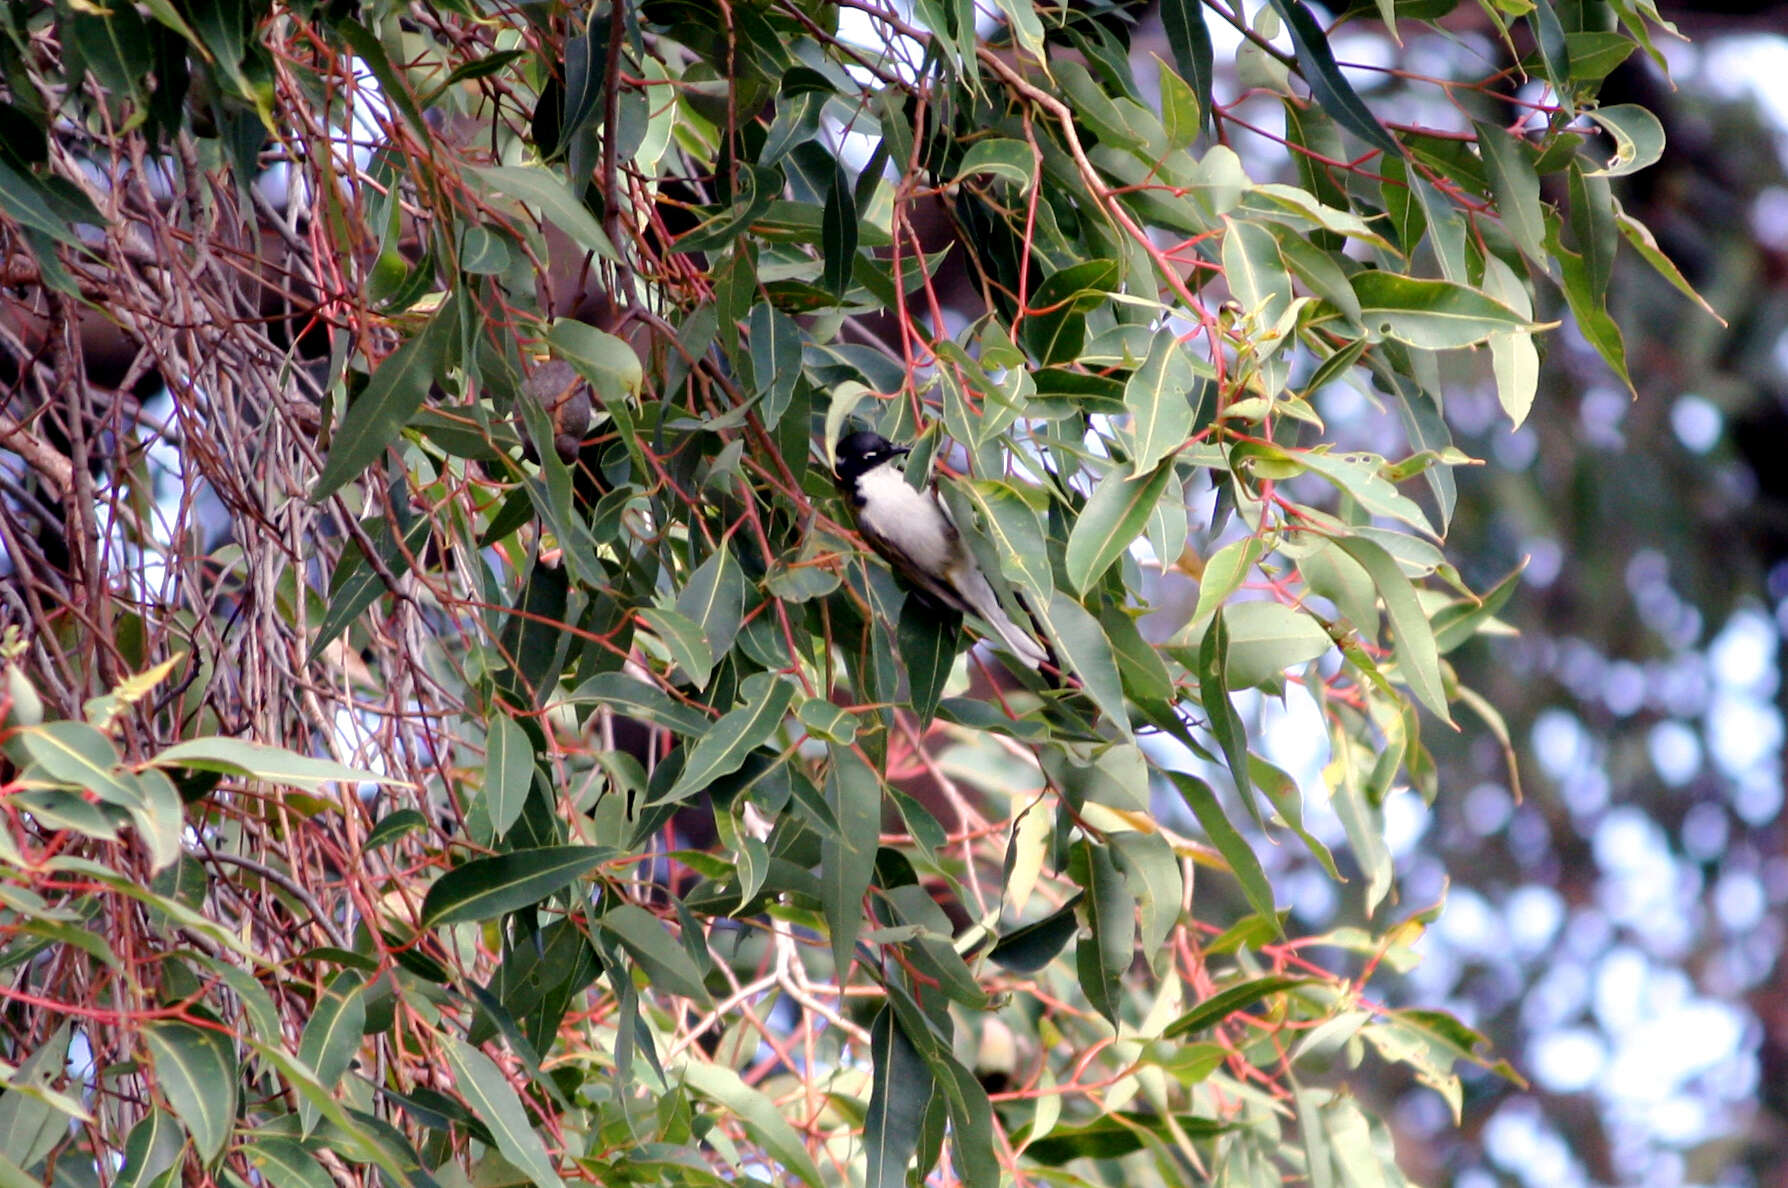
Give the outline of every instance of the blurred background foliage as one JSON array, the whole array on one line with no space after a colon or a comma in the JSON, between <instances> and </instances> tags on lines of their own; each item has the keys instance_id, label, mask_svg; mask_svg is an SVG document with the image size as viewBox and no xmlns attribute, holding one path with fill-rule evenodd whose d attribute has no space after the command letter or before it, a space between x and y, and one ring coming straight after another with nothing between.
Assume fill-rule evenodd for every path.
<instances>
[{"instance_id":1,"label":"blurred background foliage","mask_svg":"<svg viewBox=\"0 0 1788 1188\"><path fill-rule=\"evenodd\" d=\"M1412 1177L1479 1188L1492 1184L1788 1184L1788 964L1783 955L1788 862L1783 806L1781 639L1788 612L1788 6L1664 4L1688 41L1665 46L1673 87L1635 58L1610 75L1603 100L1642 103L1663 119L1669 144L1658 167L1620 182L1617 193L1730 326L1723 327L1624 259L1610 287L1610 309L1624 330L1637 399L1624 391L1570 322L1550 339L1532 419L1512 434L1482 384L1450 388L1447 414L1460 445L1487 465L1462 472L1453 540L1473 581L1483 583L1530 557L1520 590L1503 613L1520 638L1477 640L1455 658L1462 678L1504 711L1520 752L1523 798L1517 803L1499 750L1484 737L1435 740L1447 794L1426 810L1407 800L1396 843L1401 892L1426 903L1450 882L1445 911L1405 989L1413 999L1446 1001L1488 1032L1534 1083L1528 1092L1475 1076L1462 1131L1415 1093L1392 1106L1404 1129L1428 1135ZM1313 878L1304 917L1313 925L1348 915ZM1462 47L1406 44L1407 59ZM1383 45L1352 51L1358 57L1396 52Z\"/></svg>"}]
</instances>

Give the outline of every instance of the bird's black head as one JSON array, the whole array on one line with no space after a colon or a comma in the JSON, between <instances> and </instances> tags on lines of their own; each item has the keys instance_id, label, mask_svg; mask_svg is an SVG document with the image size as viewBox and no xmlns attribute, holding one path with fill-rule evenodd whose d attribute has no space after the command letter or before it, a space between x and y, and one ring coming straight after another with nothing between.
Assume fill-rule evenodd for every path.
<instances>
[{"instance_id":1,"label":"bird's black head","mask_svg":"<svg viewBox=\"0 0 1788 1188\"><path fill-rule=\"evenodd\" d=\"M862 475L894 458L909 453L909 447L897 446L878 434L868 431L860 431L849 434L838 441L835 452L836 462L836 478L841 485L849 485Z\"/></svg>"}]
</instances>

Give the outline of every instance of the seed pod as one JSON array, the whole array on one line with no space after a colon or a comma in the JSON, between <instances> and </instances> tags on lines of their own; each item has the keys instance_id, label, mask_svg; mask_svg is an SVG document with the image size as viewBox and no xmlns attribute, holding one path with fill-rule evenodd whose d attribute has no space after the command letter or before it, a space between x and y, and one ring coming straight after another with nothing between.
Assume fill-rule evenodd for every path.
<instances>
[{"instance_id":1,"label":"seed pod","mask_svg":"<svg viewBox=\"0 0 1788 1188\"><path fill-rule=\"evenodd\" d=\"M540 363L523 384L525 394L538 402L548 415L554 429L553 448L560 458L568 463L576 459L592 420L592 405L589 386L573 367L561 360L549 359Z\"/></svg>"}]
</instances>

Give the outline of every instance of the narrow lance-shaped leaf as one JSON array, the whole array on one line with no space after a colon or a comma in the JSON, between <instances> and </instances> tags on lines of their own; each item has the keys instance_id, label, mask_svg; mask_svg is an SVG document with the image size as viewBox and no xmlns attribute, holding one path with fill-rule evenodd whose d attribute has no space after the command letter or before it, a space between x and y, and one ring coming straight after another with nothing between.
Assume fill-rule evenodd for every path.
<instances>
[{"instance_id":1,"label":"narrow lance-shaped leaf","mask_svg":"<svg viewBox=\"0 0 1788 1188\"><path fill-rule=\"evenodd\" d=\"M819 1188L826 1183L793 1126L770 1098L746 1083L729 1067L692 1060L683 1069L683 1080L687 1087L732 1112L773 1158L813 1188Z\"/></svg>"},{"instance_id":2,"label":"narrow lance-shaped leaf","mask_svg":"<svg viewBox=\"0 0 1788 1188\"><path fill-rule=\"evenodd\" d=\"M1090 946L1083 940L1078 960L1082 985L1096 1009L1115 1025L1118 1016L1120 980L1134 958L1135 944L1134 908L1124 880L1107 847L1083 840L1080 845L1087 872L1086 913L1093 938ZM1089 947L1094 961L1087 961Z\"/></svg>"},{"instance_id":3,"label":"narrow lance-shaped leaf","mask_svg":"<svg viewBox=\"0 0 1788 1188\"><path fill-rule=\"evenodd\" d=\"M1403 150L1355 91L1338 67L1326 34L1308 8L1299 0L1271 0L1272 6L1284 20L1293 42L1300 68L1315 100L1336 122L1373 146L1392 156L1401 155Z\"/></svg>"},{"instance_id":4,"label":"narrow lance-shaped leaf","mask_svg":"<svg viewBox=\"0 0 1788 1188\"><path fill-rule=\"evenodd\" d=\"M1206 835L1228 863L1251 907L1264 920L1272 922L1276 931L1279 926L1272 887L1251 847L1228 819L1211 788L1196 776L1169 770L1166 773L1198 820Z\"/></svg>"},{"instance_id":5,"label":"narrow lance-shaped leaf","mask_svg":"<svg viewBox=\"0 0 1788 1188\"><path fill-rule=\"evenodd\" d=\"M794 688L791 683L766 674L756 674L745 682L746 703L723 716L691 748L682 771L669 790L656 800L654 804L677 803L689 799L717 779L738 770L749 753L768 740L781 724L792 699Z\"/></svg>"},{"instance_id":6,"label":"narrow lance-shaped leaf","mask_svg":"<svg viewBox=\"0 0 1788 1188\"><path fill-rule=\"evenodd\" d=\"M1440 350L1472 346L1497 333L1531 328L1531 322L1480 291L1446 281L1403 276L1369 268L1351 278L1360 303L1362 319L1369 332L1425 349Z\"/></svg>"},{"instance_id":7,"label":"narrow lance-shaped leaf","mask_svg":"<svg viewBox=\"0 0 1788 1188\"><path fill-rule=\"evenodd\" d=\"M657 917L635 904L623 902L600 917L601 929L612 934L649 974L652 983L667 991L706 1005L710 1001L699 971L687 953L677 944Z\"/></svg>"},{"instance_id":8,"label":"narrow lance-shaped leaf","mask_svg":"<svg viewBox=\"0 0 1788 1188\"><path fill-rule=\"evenodd\" d=\"M842 297L848 285L856 256L858 236L857 211L849 180L841 164L834 163L833 183L827 193L822 219L823 275L825 285L835 296Z\"/></svg>"},{"instance_id":9,"label":"narrow lance-shaped leaf","mask_svg":"<svg viewBox=\"0 0 1788 1188\"><path fill-rule=\"evenodd\" d=\"M567 887L615 852L601 846L555 846L520 850L468 862L443 875L430 888L423 901L422 922L425 928L461 922L489 919L536 904Z\"/></svg>"},{"instance_id":10,"label":"narrow lance-shaped leaf","mask_svg":"<svg viewBox=\"0 0 1788 1188\"><path fill-rule=\"evenodd\" d=\"M1213 109L1212 90L1214 75L1214 57L1212 40L1204 20L1202 0L1163 0L1161 7L1161 20L1178 75L1190 85L1197 102L1201 123L1208 124Z\"/></svg>"},{"instance_id":11,"label":"narrow lance-shaped leaf","mask_svg":"<svg viewBox=\"0 0 1788 1188\"><path fill-rule=\"evenodd\" d=\"M357 399L350 404L336 433L328 457L309 496L310 503L320 503L363 472L380 457L422 405L434 381L454 360L459 333L458 302L449 300L419 333L401 345L378 365Z\"/></svg>"},{"instance_id":12,"label":"narrow lance-shaped leaf","mask_svg":"<svg viewBox=\"0 0 1788 1188\"><path fill-rule=\"evenodd\" d=\"M1367 570L1379 592L1396 638L1396 652L1401 673L1418 699L1444 721L1451 722L1440 670L1439 655L1430 623L1422 609L1411 582L1387 551L1376 543L1357 537L1335 537L1335 543Z\"/></svg>"},{"instance_id":13,"label":"narrow lance-shaped leaf","mask_svg":"<svg viewBox=\"0 0 1788 1188\"><path fill-rule=\"evenodd\" d=\"M1057 646L1057 653L1069 669L1081 678L1088 694L1109 723L1128 737L1131 727L1123 696L1122 684L1110 642L1098 620L1065 593L1056 590L1042 615Z\"/></svg>"},{"instance_id":14,"label":"narrow lance-shaped leaf","mask_svg":"<svg viewBox=\"0 0 1788 1188\"><path fill-rule=\"evenodd\" d=\"M543 1142L528 1122L527 1114L513 1086L491 1058L455 1035L446 1034L439 1036L458 1091L470 1109L489 1129L504 1157L539 1188L565 1188Z\"/></svg>"},{"instance_id":15,"label":"narrow lance-shaped leaf","mask_svg":"<svg viewBox=\"0 0 1788 1188\"><path fill-rule=\"evenodd\" d=\"M1193 411L1187 396L1197 382L1190 362L1172 330L1164 327L1156 332L1146 359L1125 384L1125 405L1130 414L1134 472L1140 476L1154 470L1160 462L1184 445L1191 430Z\"/></svg>"},{"instance_id":16,"label":"narrow lance-shaped leaf","mask_svg":"<svg viewBox=\"0 0 1788 1188\"><path fill-rule=\"evenodd\" d=\"M229 1039L221 1033L182 1022L157 1021L145 1026L142 1032L156 1081L177 1117L182 1121L202 1158L208 1162L220 1154L234 1124L239 1069Z\"/></svg>"},{"instance_id":17,"label":"narrow lance-shaped leaf","mask_svg":"<svg viewBox=\"0 0 1788 1188\"><path fill-rule=\"evenodd\" d=\"M533 751L526 733L507 713L499 710L492 717L487 738L484 796L485 804L494 833L499 837L507 833L519 815L532 785L535 769Z\"/></svg>"},{"instance_id":18,"label":"narrow lance-shaped leaf","mask_svg":"<svg viewBox=\"0 0 1788 1188\"><path fill-rule=\"evenodd\" d=\"M1501 129L1478 123L1476 127L1478 145L1486 166L1504 227L1522 253L1543 268L1547 266L1544 219L1547 215L1541 201L1539 178L1523 144Z\"/></svg>"},{"instance_id":19,"label":"narrow lance-shaped leaf","mask_svg":"<svg viewBox=\"0 0 1788 1188\"><path fill-rule=\"evenodd\" d=\"M1137 474L1124 467L1114 467L1101 479L1069 534L1064 561L1070 588L1082 594L1108 570L1143 531L1172 475L1173 462L1165 460L1151 471Z\"/></svg>"},{"instance_id":20,"label":"narrow lance-shaped leaf","mask_svg":"<svg viewBox=\"0 0 1788 1188\"><path fill-rule=\"evenodd\" d=\"M366 1018L365 975L357 970L344 968L332 978L318 999L301 1035L298 1055L324 1085L337 1085L348 1070L354 1054L359 1047ZM314 1127L320 1115L314 1107L300 1100L300 1111L307 1132Z\"/></svg>"},{"instance_id":21,"label":"narrow lance-shaped leaf","mask_svg":"<svg viewBox=\"0 0 1788 1188\"><path fill-rule=\"evenodd\" d=\"M870 1034L870 1048L873 1068L870 1100L864 1124L865 1188L900 1188L905 1182L906 1170L916 1150L926 1107L934 1092L935 1080L930 1068L901 1028L891 1008L884 1005L873 1021Z\"/></svg>"},{"instance_id":22,"label":"narrow lance-shaped leaf","mask_svg":"<svg viewBox=\"0 0 1788 1188\"><path fill-rule=\"evenodd\" d=\"M827 800L837 821L837 834L823 833L821 844L821 881L824 909L831 938L835 975L841 985L845 980L864 913L862 902L874 872L882 803L881 784L877 776L849 747L835 745L830 748L832 764L826 787Z\"/></svg>"}]
</instances>

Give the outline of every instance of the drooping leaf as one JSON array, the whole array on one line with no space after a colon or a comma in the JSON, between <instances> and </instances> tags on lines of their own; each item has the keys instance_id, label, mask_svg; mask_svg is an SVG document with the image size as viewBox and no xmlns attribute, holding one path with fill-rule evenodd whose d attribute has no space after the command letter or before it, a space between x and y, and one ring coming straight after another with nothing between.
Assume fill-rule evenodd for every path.
<instances>
[{"instance_id":1,"label":"drooping leaf","mask_svg":"<svg viewBox=\"0 0 1788 1188\"><path fill-rule=\"evenodd\" d=\"M454 361L460 328L457 302L449 301L431 317L427 325L378 364L362 392L349 406L334 437L332 448L309 494L310 503L318 504L358 476L380 457L422 405L437 377Z\"/></svg>"},{"instance_id":2,"label":"drooping leaf","mask_svg":"<svg viewBox=\"0 0 1788 1188\"><path fill-rule=\"evenodd\" d=\"M1324 31L1302 0L1271 0L1272 6L1285 22L1295 48L1300 69L1317 103L1340 125L1389 156L1401 156L1402 148L1384 127L1341 72Z\"/></svg>"},{"instance_id":3,"label":"drooping leaf","mask_svg":"<svg viewBox=\"0 0 1788 1188\"><path fill-rule=\"evenodd\" d=\"M229 1137L235 1119L239 1066L228 1037L219 1031L178 1021L158 1020L145 1025L142 1034L156 1082L175 1114L186 1128L201 1158L208 1162L216 1158Z\"/></svg>"},{"instance_id":4,"label":"drooping leaf","mask_svg":"<svg viewBox=\"0 0 1788 1188\"><path fill-rule=\"evenodd\" d=\"M706 1005L709 1000L700 972L683 948L674 940L657 918L636 904L622 903L610 909L599 920L601 928L614 936L633 958L647 970L652 983L670 992Z\"/></svg>"},{"instance_id":5,"label":"drooping leaf","mask_svg":"<svg viewBox=\"0 0 1788 1188\"><path fill-rule=\"evenodd\" d=\"M1178 74L1191 88L1202 122L1208 124L1212 110L1212 87L1214 76L1214 55L1212 41L1204 20L1202 0L1162 0L1161 19Z\"/></svg>"},{"instance_id":6,"label":"drooping leaf","mask_svg":"<svg viewBox=\"0 0 1788 1188\"><path fill-rule=\"evenodd\" d=\"M503 1156L538 1188L565 1188L542 1139L529 1123L525 1109L512 1084L489 1056L457 1036L447 1032L439 1037L456 1088L470 1110L489 1130Z\"/></svg>"},{"instance_id":7,"label":"drooping leaf","mask_svg":"<svg viewBox=\"0 0 1788 1188\"><path fill-rule=\"evenodd\" d=\"M892 1008L885 1006L877 1013L870 1030L870 1051L873 1068L870 1099L864 1123L865 1188L900 1188L906 1181L906 1170L916 1152L926 1107L934 1092L934 1075L899 1025Z\"/></svg>"},{"instance_id":8,"label":"drooping leaf","mask_svg":"<svg viewBox=\"0 0 1788 1188\"><path fill-rule=\"evenodd\" d=\"M1164 460L1151 471L1137 473L1122 467L1113 467L1100 481L1069 534L1064 560L1070 587L1077 593L1085 593L1142 533L1172 474L1173 462Z\"/></svg>"},{"instance_id":9,"label":"drooping leaf","mask_svg":"<svg viewBox=\"0 0 1788 1188\"><path fill-rule=\"evenodd\" d=\"M768 1096L747 1084L730 1068L695 1060L684 1067L683 1078L688 1088L730 1111L782 1166L813 1188L821 1188L825 1182L793 1126Z\"/></svg>"},{"instance_id":10,"label":"drooping leaf","mask_svg":"<svg viewBox=\"0 0 1788 1188\"><path fill-rule=\"evenodd\" d=\"M847 746L831 746L832 763L826 785L826 797L837 823L836 833L827 832L822 838L820 863L824 910L830 934L835 973L842 982L851 966L853 948L864 917L863 898L873 877L882 809L882 785L876 774Z\"/></svg>"}]
</instances>

